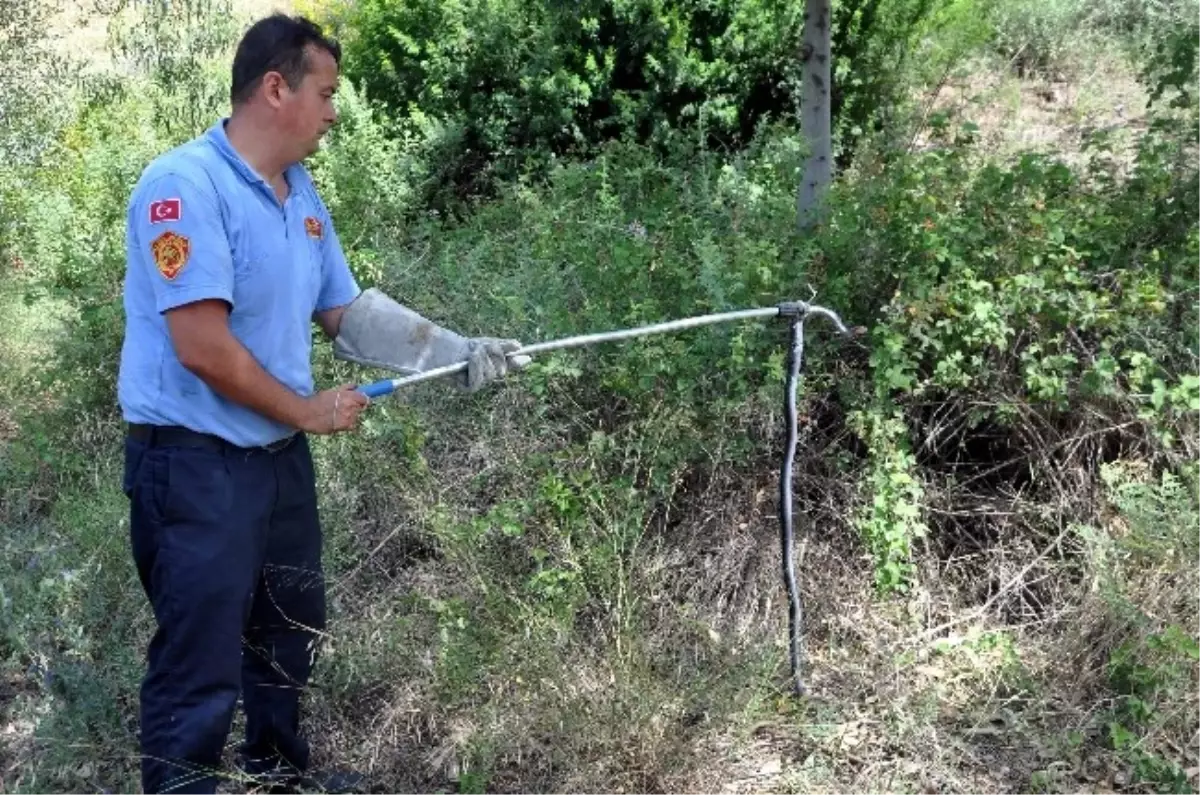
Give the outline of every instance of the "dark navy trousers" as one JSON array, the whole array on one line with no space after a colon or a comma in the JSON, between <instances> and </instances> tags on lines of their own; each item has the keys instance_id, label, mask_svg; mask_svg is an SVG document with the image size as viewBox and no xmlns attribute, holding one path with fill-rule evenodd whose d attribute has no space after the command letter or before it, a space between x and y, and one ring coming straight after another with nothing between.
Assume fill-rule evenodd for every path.
<instances>
[{"instance_id":1,"label":"dark navy trousers","mask_svg":"<svg viewBox=\"0 0 1200 795\"><path fill-rule=\"evenodd\" d=\"M146 792L213 792L218 782L223 753L240 695L246 718L246 738L239 750L240 765L246 773L297 775L308 768L309 748L299 729L299 700L313 665L326 614L314 469L307 439L301 433L279 450L189 445L186 440L127 439L124 488L129 498L132 555L158 625L147 650L147 668L139 696L143 787Z\"/></svg>"}]
</instances>

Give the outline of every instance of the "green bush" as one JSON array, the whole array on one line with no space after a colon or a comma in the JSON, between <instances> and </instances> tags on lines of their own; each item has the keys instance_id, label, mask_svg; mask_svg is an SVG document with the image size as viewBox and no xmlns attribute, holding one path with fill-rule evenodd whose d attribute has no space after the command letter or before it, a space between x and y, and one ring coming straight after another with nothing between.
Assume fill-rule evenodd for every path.
<instances>
[{"instance_id":1,"label":"green bush","mask_svg":"<svg viewBox=\"0 0 1200 795\"><path fill-rule=\"evenodd\" d=\"M951 29L986 32L979 43L986 42L990 51L1004 60L1019 76L1063 78L1089 60L1088 49L1101 47L1112 55L1124 55L1139 65L1140 76L1154 88L1156 81L1194 96L1196 78L1197 16L1200 10L1195 0L1169 0L1153 3L1133 0L951 0L944 16Z\"/></svg>"},{"instance_id":2,"label":"green bush","mask_svg":"<svg viewBox=\"0 0 1200 795\"><path fill-rule=\"evenodd\" d=\"M352 82L342 83L337 96L338 122L327 136L320 149L306 164L320 188L322 197L336 221L338 236L359 280L370 284L378 279L382 269L381 254L407 239L411 222L423 213L425 196L438 192L431 173L437 160L437 135L431 131L424 135L390 135L387 120L362 95Z\"/></svg>"},{"instance_id":3,"label":"green bush","mask_svg":"<svg viewBox=\"0 0 1200 795\"><path fill-rule=\"evenodd\" d=\"M1145 26L1147 31L1141 53L1141 78L1150 89L1150 103L1159 103L1166 96L1170 97L1169 105L1176 108L1191 109L1194 127L1198 103L1197 88L1200 81L1200 9L1192 2L1183 4L1188 9L1171 7L1175 14L1165 13L1154 18L1153 23Z\"/></svg>"},{"instance_id":4,"label":"green bush","mask_svg":"<svg viewBox=\"0 0 1200 795\"><path fill-rule=\"evenodd\" d=\"M1121 461L1101 467L1105 498L1117 520L1104 529L1088 528L1082 533L1087 555L1087 573L1100 595L1113 637L1106 666L1107 682L1114 695L1112 708L1097 716L1108 744L1131 770L1133 782L1163 792L1190 791L1180 744L1193 733L1200 713L1193 681L1200 651L1194 624L1198 592L1194 561L1200 549L1196 528L1200 516L1195 464L1184 466L1178 474L1165 470L1157 475L1141 462Z\"/></svg>"},{"instance_id":5,"label":"green bush","mask_svg":"<svg viewBox=\"0 0 1200 795\"><path fill-rule=\"evenodd\" d=\"M384 272L379 283L440 321L470 333L499 334L533 342L736 309L765 306L803 295L802 241L793 235L794 200L790 182L799 164L800 144L793 134L763 136L745 157L732 162L685 146L666 157L634 144L610 143L590 162L555 168L545 188L511 187L463 222L428 219L413 229L412 251ZM678 430L679 451L691 447L686 438L760 393L779 399L784 327L767 321L711 327L551 354L525 380L547 399L567 388L582 406L646 406L663 398L696 414L697 428Z\"/></svg>"},{"instance_id":6,"label":"green bush","mask_svg":"<svg viewBox=\"0 0 1200 795\"><path fill-rule=\"evenodd\" d=\"M434 319L469 333L511 336L533 342L811 296L870 331L869 348L832 341L825 323L810 323L800 406L805 436L799 532L850 560L855 527L883 591L913 583L922 552L953 554L1023 532L1040 546L1068 522L1099 526L1102 512L1134 527L1126 542L1103 539L1103 592L1122 635L1104 657L1113 703L1108 738L1149 780L1177 783L1163 750L1192 713L1174 708L1196 646L1178 629L1196 614L1191 602L1160 612L1124 573L1140 567L1143 589L1166 559L1195 558L1194 503L1187 500L1200 386L1195 376L1197 219L1195 129L1157 120L1126 164L1095 136L1084 167L1037 155L998 162L977 149L971 130L943 131L926 152L878 157L861 148L833 192L829 220L816 236L796 235L794 195L804 149L791 121L743 123L762 70L792 68L761 3L588 5L616 49L565 47L587 31L575 12L501 3L361 3L350 46L359 76L341 94L342 123L312 164L356 273ZM670 789L663 774L695 764L696 747L762 709L787 661L774 635L784 625L733 603L778 605L773 513L752 503L777 486L786 326L767 319L540 355L527 372L477 397L421 386L371 408L359 434L314 440L326 516L333 628L311 713L339 754L353 756L355 736L394 751L399 723L363 723L364 710L411 716L422 741L459 757L459 789ZM38 720L37 749L21 789L128 789L136 774L130 716L148 617L123 550L113 383L120 332L123 215L129 187L149 158L208 123L221 104L222 71L190 70L216 49L176 27L130 20L136 51L197 44L137 81L90 86L95 93L44 143L50 155L17 171L0 163L5 252L24 262L19 284L63 326L40 348L30 376L0 386L20 402L0 453L4 539L0 664ZM937 4L839 3L835 23L847 63L873 64L870 74L842 69L841 133L847 141L896 111L865 100L903 85L893 66L907 39L973 21L968 7ZM495 199L450 215L430 203L448 179L517 173L529 156L546 178L494 184ZM368 97L399 86L374 55L407 40L423 55L398 58L410 79L402 106L383 113ZM332 360L325 342L317 350L318 384L365 380L367 373ZM1151 72L1177 82L1189 56L1168 48ZM113 762L103 776L69 758L83 746ZM719 29L702 48L679 36L704 24ZM922 42L920 52L949 62L960 49ZM1144 478L1107 465L1115 459L1146 461ZM743 531L762 534L740 553L726 542ZM1095 575L1078 553L1068 548L1064 565ZM407 787L401 754L384 773ZM989 523L996 503L1021 521ZM623 77L601 64L632 64ZM710 146L726 135L737 151Z\"/></svg>"},{"instance_id":7,"label":"green bush","mask_svg":"<svg viewBox=\"0 0 1200 795\"><path fill-rule=\"evenodd\" d=\"M0 40L5 44L0 50L0 160L6 167L0 173L35 163L44 154L46 141L53 136L70 113L73 99L71 92L58 89L63 84L69 85L77 76L79 67L54 49L49 29L53 9L51 5L25 0L0 0ZM0 202L0 236L5 222L11 220L4 202Z\"/></svg>"},{"instance_id":8,"label":"green bush","mask_svg":"<svg viewBox=\"0 0 1200 795\"><path fill-rule=\"evenodd\" d=\"M558 166L542 189L516 184L464 221L429 218L410 227L410 251L380 270L379 283L441 321L474 333L501 334L536 341L744 307L770 305L818 286L820 301L840 311L849 323L872 326L870 359L830 358L818 333L806 362L807 395L833 389L866 456L861 476L857 524L875 560L880 587L904 586L915 541L930 538L927 489L946 491L946 456L981 470L1021 452L1029 416L1063 429L1092 416L1143 427L1150 447L1177 461L1200 404L1200 388L1189 370L1196 345L1196 289L1187 264L1197 256L1195 170L1184 128L1160 126L1142 141L1130 174L1119 174L1102 135L1092 141L1090 165L1078 170L1051 158L1029 155L1011 163L993 162L975 150L970 127L956 137L946 128L931 152L862 162L834 192L830 220L817 239L793 234L793 181L801 161L802 144L784 128L766 128L739 157L729 158L682 145L667 154L633 144L609 143L592 162ZM730 462L768 444L753 428L772 423L782 386L783 328L750 322L548 355L523 379L545 405L568 404L625 422L665 401L681 413L658 451L670 468L704 459L711 434L719 434ZM926 416L932 403L963 424L944 440ZM1049 448L1046 466L1063 464Z\"/></svg>"},{"instance_id":9,"label":"green bush","mask_svg":"<svg viewBox=\"0 0 1200 795\"><path fill-rule=\"evenodd\" d=\"M596 145L615 139L658 144L678 133L706 146L738 149L750 143L762 122L794 119L798 110L803 4L776 0L629 0L562 4L469 0L367 0L340 17L347 46L346 75L371 98L384 104L399 124L418 128L432 120L443 126L444 143L451 155L440 159L441 176L469 194L497 179L547 167L556 156L588 156ZM899 77L910 46L938 2L926 0L884 4L875 0L836 2L832 27L835 80L832 111L840 119L839 140L848 154L861 131L887 120L883 109L903 95Z\"/></svg>"},{"instance_id":10,"label":"green bush","mask_svg":"<svg viewBox=\"0 0 1200 795\"><path fill-rule=\"evenodd\" d=\"M918 510L920 485L935 475L912 479L923 459L944 468L945 456L1016 477L1019 470L999 466L1005 456L1048 454L1043 466L1064 467L1051 441L1076 422L1101 434L1084 416L1144 427L1144 441L1174 461L1186 455L1200 402L1200 382L1194 373L1198 297L1193 268L1198 252L1194 129L1167 124L1142 139L1129 175L1119 175L1102 136L1094 139L1088 167L1078 171L1053 158L1026 154L1009 165L974 155L970 124L929 151L886 162L863 162L856 178L836 188L818 263L827 300L854 317L873 318L869 397L857 420L870 441L878 485L861 524L874 543L903 559L909 540L925 534ZM999 436L975 450L974 434ZM899 574L892 566L884 579L894 584ZM919 460L909 450L925 449ZM1034 416L1041 429L1027 426Z\"/></svg>"}]
</instances>

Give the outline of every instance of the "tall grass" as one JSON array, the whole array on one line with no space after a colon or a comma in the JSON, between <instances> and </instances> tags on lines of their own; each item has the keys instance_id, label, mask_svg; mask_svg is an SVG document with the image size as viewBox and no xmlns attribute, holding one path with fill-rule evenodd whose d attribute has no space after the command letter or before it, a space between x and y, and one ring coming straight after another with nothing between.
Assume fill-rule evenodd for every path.
<instances>
[{"instance_id":1,"label":"tall grass","mask_svg":"<svg viewBox=\"0 0 1200 795\"><path fill-rule=\"evenodd\" d=\"M1196 431L1200 384L1195 378L1195 139L1167 117L1124 165L1104 151L1076 166L1051 157L996 158L947 121L927 152L865 151L838 187L829 225L816 237L795 237L791 214L802 147L787 124L764 129L739 153L707 151L684 140L658 152L616 141L585 162L560 162L544 181L504 184L493 201L447 216L425 206L442 132L398 138L386 117L347 85L340 128L311 163L358 276L455 329L534 341L812 295L872 331L862 344L837 343L812 322L802 386L796 489L812 700L787 698L786 611L779 574L777 504L785 327L773 321L721 327L540 356L528 372L475 396L426 383L374 405L357 434L315 440L330 580L330 632L307 706L319 762L362 767L387 791L1068 789L1091 776L1128 791L1184 789L1196 718ZM1 165L4 328L0 330L0 716L4 791L136 790L136 689L151 621L128 556L113 378L120 339L123 209L129 187L148 160L220 111L220 42L134 15L136 75L95 82L46 142L46 157ZM315 351L318 383L364 382L375 375L334 360L324 342ZM180 61L165 51L184 40L200 48Z\"/></svg>"}]
</instances>

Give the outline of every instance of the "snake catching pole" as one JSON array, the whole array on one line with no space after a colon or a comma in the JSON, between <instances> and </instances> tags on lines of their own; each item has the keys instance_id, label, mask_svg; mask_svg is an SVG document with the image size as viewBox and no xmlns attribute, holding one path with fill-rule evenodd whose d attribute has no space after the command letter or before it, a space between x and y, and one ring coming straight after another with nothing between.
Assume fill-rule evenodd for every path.
<instances>
[{"instance_id":1,"label":"snake catching pole","mask_svg":"<svg viewBox=\"0 0 1200 795\"><path fill-rule=\"evenodd\" d=\"M508 356L514 359L544 352L623 340L654 334L673 332L714 324L776 316L789 322L790 332L785 395L785 414L787 437L780 478L780 503L782 570L789 601L789 644L793 687L798 696L805 692L800 672L800 633L802 614L794 568L792 473L797 441L796 390L803 359L804 323L808 316L823 317L831 322L842 335L851 336L851 332L834 311L802 301L787 301L774 306L712 314L628 329L576 336L524 346ZM409 385L458 373L468 368L466 361L400 378L382 380L360 386L358 390L371 399L383 397Z\"/></svg>"}]
</instances>

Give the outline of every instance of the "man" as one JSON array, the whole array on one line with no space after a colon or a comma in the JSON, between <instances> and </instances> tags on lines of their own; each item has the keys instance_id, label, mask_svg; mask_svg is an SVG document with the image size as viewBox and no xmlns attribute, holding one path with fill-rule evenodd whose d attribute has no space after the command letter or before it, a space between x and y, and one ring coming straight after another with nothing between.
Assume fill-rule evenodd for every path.
<instances>
[{"instance_id":1,"label":"man","mask_svg":"<svg viewBox=\"0 0 1200 795\"><path fill-rule=\"evenodd\" d=\"M467 338L435 325L374 289L359 294L329 215L302 163L335 121L333 98L338 82L340 48L305 19L274 15L251 26L238 46L232 68L232 112L201 136L150 163L133 191L127 217L126 335L120 363L119 398L128 426L124 487L131 501L131 544L134 561L157 622L141 692L142 785L147 792L213 792L239 694L246 714L246 738L239 751L244 771L280 787L296 787L308 768L309 748L299 729L299 696L308 679L326 618L321 562L322 537L307 435L353 430L369 400L349 385L314 392L310 361L313 323L334 340L336 357L408 373L468 360L461 387L473 391L507 373L517 342Z\"/></svg>"}]
</instances>

